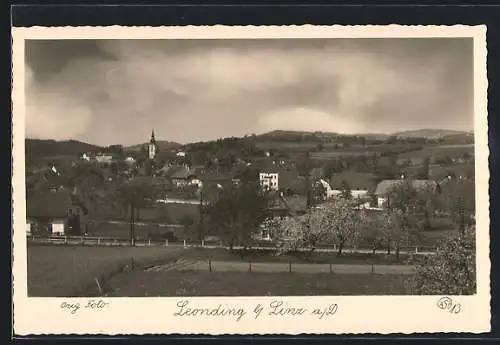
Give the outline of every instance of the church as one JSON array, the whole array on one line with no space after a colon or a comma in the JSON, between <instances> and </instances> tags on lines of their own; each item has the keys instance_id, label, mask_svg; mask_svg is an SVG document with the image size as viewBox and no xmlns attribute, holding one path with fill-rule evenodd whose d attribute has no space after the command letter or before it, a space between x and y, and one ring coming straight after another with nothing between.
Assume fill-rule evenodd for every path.
<instances>
[{"instance_id":1,"label":"church","mask_svg":"<svg viewBox=\"0 0 500 345\"><path fill-rule=\"evenodd\" d=\"M150 140L148 146L148 156L150 160L154 160L154 159L156 156L158 150L157 149L157 144L155 139L154 130L153 128Z\"/></svg>"}]
</instances>

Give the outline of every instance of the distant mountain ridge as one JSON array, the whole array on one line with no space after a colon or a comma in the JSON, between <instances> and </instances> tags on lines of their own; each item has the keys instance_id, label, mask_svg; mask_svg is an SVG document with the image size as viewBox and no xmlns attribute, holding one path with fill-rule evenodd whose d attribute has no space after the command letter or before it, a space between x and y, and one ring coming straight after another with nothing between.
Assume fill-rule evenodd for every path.
<instances>
[{"instance_id":1,"label":"distant mountain ridge","mask_svg":"<svg viewBox=\"0 0 500 345\"><path fill-rule=\"evenodd\" d=\"M392 134L374 133L346 134L333 132L311 131L276 130L256 135L255 138L259 141L287 141L304 138L319 140L338 137L353 136L360 136L373 139L384 140L391 136L395 136L405 138L414 138L421 137L429 139L446 138L469 138L473 136L473 132L467 131L438 129L420 129L397 132ZM95 152L104 151L106 147L87 143L76 140L69 140L59 141L47 139L35 139L25 138L25 148L27 156L38 156L42 157L60 155L77 155L86 152ZM158 140L156 141L160 151L176 150L186 146L177 142ZM138 152L143 147L147 146L147 143L143 143L129 146L124 146L124 151L133 151Z\"/></svg>"},{"instance_id":2,"label":"distant mountain ridge","mask_svg":"<svg viewBox=\"0 0 500 345\"><path fill-rule=\"evenodd\" d=\"M83 152L97 152L103 149L103 147L75 140L66 140L62 141L38 139L31 139L27 138L25 141L25 147L26 155L31 156L40 156L71 155L77 155Z\"/></svg>"},{"instance_id":3,"label":"distant mountain ridge","mask_svg":"<svg viewBox=\"0 0 500 345\"><path fill-rule=\"evenodd\" d=\"M327 137L350 136L361 136L369 138L374 138L385 139L391 136L395 136L405 138L420 138L435 139L448 136L457 135L470 135L474 132L469 131L442 129L419 129L415 130L400 131L393 133L360 133L348 134L336 132L310 131L286 130L275 130L257 135L256 138L268 138L279 139L280 137L293 136L310 136L314 135L318 137Z\"/></svg>"},{"instance_id":4,"label":"distant mountain ridge","mask_svg":"<svg viewBox=\"0 0 500 345\"><path fill-rule=\"evenodd\" d=\"M418 138L416 137L431 139L436 139L452 135L467 135L470 133L466 131L455 130L439 129L420 129L418 130L411 130L393 133L392 136L407 138Z\"/></svg>"},{"instance_id":5,"label":"distant mountain ridge","mask_svg":"<svg viewBox=\"0 0 500 345\"><path fill-rule=\"evenodd\" d=\"M156 140L156 143L160 151L165 150L180 149L183 145L181 144L176 142L168 141ZM136 151L136 152L140 151L142 147L144 147L148 145L148 143L141 143L143 144L138 144L130 146L125 147L123 148L127 151Z\"/></svg>"}]
</instances>

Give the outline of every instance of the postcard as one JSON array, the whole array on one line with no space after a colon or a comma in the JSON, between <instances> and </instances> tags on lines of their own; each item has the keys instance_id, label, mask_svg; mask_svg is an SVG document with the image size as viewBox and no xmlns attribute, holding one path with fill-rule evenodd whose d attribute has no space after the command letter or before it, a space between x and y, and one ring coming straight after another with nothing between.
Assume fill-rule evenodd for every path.
<instances>
[{"instance_id":1,"label":"postcard","mask_svg":"<svg viewBox=\"0 0 500 345\"><path fill-rule=\"evenodd\" d=\"M14 332L19 335L54 334L370 334L458 332L481 333L490 331L489 190L486 51L486 26L301 26L69 27L13 28L13 89L13 294Z\"/></svg>"}]
</instances>

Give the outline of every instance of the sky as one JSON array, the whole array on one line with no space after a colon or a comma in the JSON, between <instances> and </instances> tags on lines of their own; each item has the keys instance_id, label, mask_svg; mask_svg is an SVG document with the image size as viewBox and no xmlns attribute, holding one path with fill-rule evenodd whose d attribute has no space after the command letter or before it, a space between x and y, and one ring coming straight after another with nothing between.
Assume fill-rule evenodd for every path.
<instances>
[{"instance_id":1,"label":"sky","mask_svg":"<svg viewBox=\"0 0 500 345\"><path fill-rule=\"evenodd\" d=\"M471 38L397 38L357 39L163 40L26 40L25 53L26 79L26 138L64 140L73 139L99 145L123 144L130 145L148 141L153 128L157 139L185 143L278 130L296 130L347 133L384 133L425 128L465 130L473 130L473 43Z\"/></svg>"}]
</instances>

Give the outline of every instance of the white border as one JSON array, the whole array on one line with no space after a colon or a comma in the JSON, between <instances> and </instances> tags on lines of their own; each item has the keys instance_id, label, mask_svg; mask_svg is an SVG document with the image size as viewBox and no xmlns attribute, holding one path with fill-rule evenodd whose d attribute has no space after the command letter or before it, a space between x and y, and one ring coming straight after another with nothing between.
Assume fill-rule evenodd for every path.
<instances>
[{"instance_id":1,"label":"white border","mask_svg":"<svg viewBox=\"0 0 500 345\"><path fill-rule=\"evenodd\" d=\"M302 26L188 27L47 27L13 28L13 92L13 226L14 256L13 271L14 331L18 335L40 334L271 334L328 333L332 334L363 333L380 333L463 332L480 333L490 331L489 192L489 184L487 123L486 30L486 26L397 26ZM422 296L286 297L281 299L294 306L312 308L336 303L340 306L336 315L322 320L306 315L298 317L273 317L262 314L257 320L252 320L251 311L256 304L268 305L274 297L251 297L189 298L192 305L212 307L219 303L245 307L249 313L238 322L228 317L190 319L174 317L175 305L181 298L112 298L110 307L97 312L82 311L74 316L59 309L60 302L68 299L27 297L27 268L25 226L25 194L24 131L25 127L24 84L24 39L153 39L300 38L374 38L380 37L472 37L474 41L474 85L477 233L477 295L452 297L462 305L462 312L454 314L437 309L437 296Z\"/></svg>"}]
</instances>

